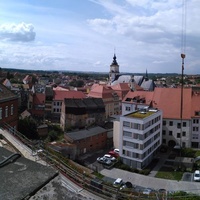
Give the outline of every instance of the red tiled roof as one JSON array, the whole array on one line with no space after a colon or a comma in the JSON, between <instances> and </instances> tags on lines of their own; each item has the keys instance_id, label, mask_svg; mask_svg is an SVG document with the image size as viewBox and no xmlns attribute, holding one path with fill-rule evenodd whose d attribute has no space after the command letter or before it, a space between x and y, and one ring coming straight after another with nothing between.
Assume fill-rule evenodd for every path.
<instances>
[{"instance_id":1,"label":"red tiled roof","mask_svg":"<svg viewBox=\"0 0 200 200\"><path fill-rule=\"evenodd\" d=\"M165 118L180 119L181 113L181 88L154 88L156 89L152 92L146 91L140 91L128 92L128 94L124 97L123 102L129 103L127 102L129 101L124 101L128 98L132 98L138 96L141 98L145 97L146 101L146 105L150 105L163 111L163 118ZM193 116L194 116L195 111L200 111L200 92L199 94L195 96L192 91L192 88L184 88L183 91L183 105L182 118L185 119L189 119Z\"/></svg>"},{"instance_id":2,"label":"red tiled roof","mask_svg":"<svg viewBox=\"0 0 200 200\"><path fill-rule=\"evenodd\" d=\"M116 90L125 91L123 90L127 91L125 90L129 91L130 90L129 83L121 83L111 86L112 89L116 91Z\"/></svg>"},{"instance_id":3,"label":"red tiled roof","mask_svg":"<svg viewBox=\"0 0 200 200\"><path fill-rule=\"evenodd\" d=\"M33 95L33 104L36 105L44 105L45 103L45 94L43 93L37 93Z\"/></svg>"},{"instance_id":4,"label":"red tiled roof","mask_svg":"<svg viewBox=\"0 0 200 200\"><path fill-rule=\"evenodd\" d=\"M155 88L154 92L153 101L153 107L157 108L163 111L163 117L166 118L180 119L181 105L181 88ZM183 111L182 115L183 119L190 119L191 117L191 103L192 103L191 99L191 95L192 91L191 88L184 88L183 91Z\"/></svg>"},{"instance_id":5,"label":"red tiled roof","mask_svg":"<svg viewBox=\"0 0 200 200\"><path fill-rule=\"evenodd\" d=\"M82 92L80 91L74 91L58 90L54 90L54 100L61 101L65 99L66 98L78 98L80 99L88 97Z\"/></svg>"},{"instance_id":6,"label":"red tiled roof","mask_svg":"<svg viewBox=\"0 0 200 200\"><path fill-rule=\"evenodd\" d=\"M55 90L62 90L69 91L69 89L62 87L58 86L55 88L52 89Z\"/></svg>"},{"instance_id":7,"label":"red tiled roof","mask_svg":"<svg viewBox=\"0 0 200 200\"><path fill-rule=\"evenodd\" d=\"M145 98L146 102L145 104L148 105L150 105L152 101L154 92L150 91L129 91L125 97L123 99L124 102L127 98L131 98L138 97L138 95L141 99L144 98ZM126 103L128 103L127 101Z\"/></svg>"},{"instance_id":8,"label":"red tiled roof","mask_svg":"<svg viewBox=\"0 0 200 200\"><path fill-rule=\"evenodd\" d=\"M112 88L105 85L101 85L95 84L95 85L88 94L89 97L100 98L105 98L103 99L108 98L112 98L112 93L115 92Z\"/></svg>"}]
</instances>

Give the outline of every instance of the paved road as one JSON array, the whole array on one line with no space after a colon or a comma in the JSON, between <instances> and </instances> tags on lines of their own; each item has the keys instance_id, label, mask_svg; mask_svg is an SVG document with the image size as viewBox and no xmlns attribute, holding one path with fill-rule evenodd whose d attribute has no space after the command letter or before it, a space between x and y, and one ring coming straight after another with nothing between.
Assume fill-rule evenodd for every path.
<instances>
[{"instance_id":1,"label":"paved road","mask_svg":"<svg viewBox=\"0 0 200 200\"><path fill-rule=\"evenodd\" d=\"M122 178L124 182L130 181L133 185L136 185L147 188L151 188L156 190L161 189L165 189L168 191L184 191L193 193L198 194L200 194L200 183L196 182L181 181L169 180L151 177L129 172L115 168L114 168L110 170L106 169L103 169L100 173L104 175L115 179L120 178Z\"/></svg>"}]
</instances>

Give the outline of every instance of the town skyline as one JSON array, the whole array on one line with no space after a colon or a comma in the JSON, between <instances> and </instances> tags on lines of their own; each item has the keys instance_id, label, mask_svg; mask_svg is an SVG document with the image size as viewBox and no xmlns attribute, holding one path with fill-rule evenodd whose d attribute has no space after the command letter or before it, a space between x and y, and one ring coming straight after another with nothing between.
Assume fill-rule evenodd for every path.
<instances>
[{"instance_id":1,"label":"town skyline","mask_svg":"<svg viewBox=\"0 0 200 200\"><path fill-rule=\"evenodd\" d=\"M0 26L0 62L2 68L13 68L31 70L81 71L104 72L108 72L114 53L116 54L118 63L120 67L120 72L135 73L153 73L181 73L181 39L182 23L183 1L175 2L171 0L165 1L154 1L146 0L137 2L133 0L115 1L106 2L101 0L74 1L64 0L42 2L38 0L28 2L24 0L9 0L0 4L0 11L1 15ZM188 0L186 6L187 11L186 20L186 42L185 51L186 55L185 64L185 74L200 74L198 67L200 63L198 56L199 49L198 42L199 38L198 29L198 15L200 7L200 2L193 0Z\"/></svg>"}]
</instances>

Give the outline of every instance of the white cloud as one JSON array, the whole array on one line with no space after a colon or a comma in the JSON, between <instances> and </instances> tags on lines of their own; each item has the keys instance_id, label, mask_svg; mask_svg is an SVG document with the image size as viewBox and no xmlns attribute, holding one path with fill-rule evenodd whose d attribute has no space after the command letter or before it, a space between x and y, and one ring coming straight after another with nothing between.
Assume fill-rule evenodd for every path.
<instances>
[{"instance_id":1,"label":"white cloud","mask_svg":"<svg viewBox=\"0 0 200 200\"><path fill-rule=\"evenodd\" d=\"M35 40L36 33L34 31L34 26L31 24L27 24L23 22L18 24L11 23L13 24L4 24L0 25L0 38L4 40L17 41L23 42L27 42Z\"/></svg>"}]
</instances>

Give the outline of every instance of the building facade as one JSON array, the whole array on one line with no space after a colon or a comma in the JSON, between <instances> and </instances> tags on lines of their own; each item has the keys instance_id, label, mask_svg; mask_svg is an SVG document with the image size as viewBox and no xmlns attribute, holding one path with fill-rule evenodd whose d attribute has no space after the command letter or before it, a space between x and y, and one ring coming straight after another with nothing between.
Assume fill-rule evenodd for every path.
<instances>
[{"instance_id":1,"label":"building facade","mask_svg":"<svg viewBox=\"0 0 200 200\"><path fill-rule=\"evenodd\" d=\"M71 98L73 99L64 99L64 101L62 105L60 122L61 126L62 129L66 131L67 130L77 128L81 128L88 127L94 125L104 125L105 121L105 106L102 100L103 99L93 98L77 99Z\"/></svg>"},{"instance_id":2,"label":"building facade","mask_svg":"<svg viewBox=\"0 0 200 200\"><path fill-rule=\"evenodd\" d=\"M102 99L105 106L105 113L107 119L113 115L117 115L121 113L120 110L120 100L118 95L112 88L105 85L94 84L91 89L92 90L88 93L88 97L96 98L100 98Z\"/></svg>"},{"instance_id":3,"label":"building facade","mask_svg":"<svg viewBox=\"0 0 200 200\"><path fill-rule=\"evenodd\" d=\"M98 127L94 127L87 129L85 129L77 131L65 133L64 136L65 140L71 144L75 145L76 147L76 156L74 157L78 158L79 156L87 153L97 151L106 148L107 142L107 130L101 127L97 126Z\"/></svg>"},{"instance_id":4,"label":"building facade","mask_svg":"<svg viewBox=\"0 0 200 200\"><path fill-rule=\"evenodd\" d=\"M9 131L13 131L17 130L18 120L18 96L16 95L5 86L1 84L0 85L0 126L4 127L4 123L5 124L9 125L9 129L13 129Z\"/></svg>"},{"instance_id":5,"label":"building facade","mask_svg":"<svg viewBox=\"0 0 200 200\"><path fill-rule=\"evenodd\" d=\"M120 143L119 147L120 151L120 156L123 163L133 168L142 169L148 165L152 160L157 153L162 141L162 112L158 110L145 108L143 110L130 113L126 115L120 117Z\"/></svg>"}]
</instances>

